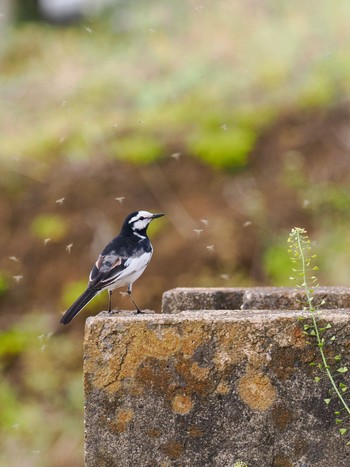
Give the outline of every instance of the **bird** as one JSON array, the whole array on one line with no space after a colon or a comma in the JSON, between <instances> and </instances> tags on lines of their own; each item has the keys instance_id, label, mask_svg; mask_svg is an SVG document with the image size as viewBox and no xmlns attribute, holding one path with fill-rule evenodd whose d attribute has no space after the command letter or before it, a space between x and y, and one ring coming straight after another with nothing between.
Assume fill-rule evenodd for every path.
<instances>
[{"instance_id":1,"label":"bird","mask_svg":"<svg viewBox=\"0 0 350 467\"><path fill-rule=\"evenodd\" d=\"M120 232L114 239L109 242L98 257L90 273L87 288L68 309L61 318L60 323L67 324L98 294L102 291L107 289L109 294L108 309L109 313L111 310L111 297L114 289L127 286L127 292L138 313L143 313L135 302L132 296L132 287L134 282L141 276L151 259L153 252L153 247L147 235L147 228L151 221L165 215L164 213L154 214L144 210L131 212L125 219Z\"/></svg>"}]
</instances>

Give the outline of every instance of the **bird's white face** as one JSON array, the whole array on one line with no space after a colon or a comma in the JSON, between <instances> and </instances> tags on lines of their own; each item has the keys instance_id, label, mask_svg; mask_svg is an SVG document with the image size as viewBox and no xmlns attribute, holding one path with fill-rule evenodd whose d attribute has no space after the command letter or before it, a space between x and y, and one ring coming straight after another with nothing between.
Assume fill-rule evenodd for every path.
<instances>
[{"instance_id":1,"label":"bird's white face","mask_svg":"<svg viewBox=\"0 0 350 467\"><path fill-rule=\"evenodd\" d=\"M146 228L153 218L153 214L149 212L145 211L139 211L136 215L129 220L129 223L134 231L140 231Z\"/></svg>"}]
</instances>

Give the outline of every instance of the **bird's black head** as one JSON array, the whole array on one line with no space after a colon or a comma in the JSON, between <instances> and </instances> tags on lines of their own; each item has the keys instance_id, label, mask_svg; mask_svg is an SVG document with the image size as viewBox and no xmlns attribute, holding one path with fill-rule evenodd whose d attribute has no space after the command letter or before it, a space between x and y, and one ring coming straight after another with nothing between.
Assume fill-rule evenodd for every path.
<instances>
[{"instance_id":1,"label":"bird's black head","mask_svg":"<svg viewBox=\"0 0 350 467\"><path fill-rule=\"evenodd\" d=\"M125 220L123 224L122 230L131 230L137 233L142 232L146 232L148 226L153 219L164 216L164 213L158 214L153 214L147 211L140 210L142 211L136 211L128 215Z\"/></svg>"}]
</instances>

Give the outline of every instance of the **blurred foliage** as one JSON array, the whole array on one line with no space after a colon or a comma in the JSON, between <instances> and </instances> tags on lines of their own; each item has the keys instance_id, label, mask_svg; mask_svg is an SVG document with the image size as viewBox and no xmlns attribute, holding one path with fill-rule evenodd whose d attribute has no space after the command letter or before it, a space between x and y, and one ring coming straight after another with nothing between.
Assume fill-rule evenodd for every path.
<instances>
[{"instance_id":1,"label":"blurred foliage","mask_svg":"<svg viewBox=\"0 0 350 467\"><path fill-rule=\"evenodd\" d=\"M248 155L253 148L256 136L252 130L236 128L229 132L216 130L211 132L205 130L196 137L189 146L190 152L211 165L215 167L231 169L245 167Z\"/></svg>"},{"instance_id":2,"label":"blurred foliage","mask_svg":"<svg viewBox=\"0 0 350 467\"><path fill-rule=\"evenodd\" d=\"M0 271L0 297L6 293L8 291L9 287L9 281L6 273L2 271Z\"/></svg>"},{"instance_id":3,"label":"blurred foliage","mask_svg":"<svg viewBox=\"0 0 350 467\"><path fill-rule=\"evenodd\" d=\"M0 424L2 431L0 457L0 465L8 465L10 458L12 466L36 466L63 465L66 459L70 465L82 465L82 441L81 432L83 428L83 393L81 372L76 372L76 363L80 364L81 354L76 348L72 340L49 332L50 326L47 316L31 313L7 331L0 335L0 371L1 375L0 392L1 413ZM9 371L10 362L18 369L14 378Z\"/></svg>"},{"instance_id":4,"label":"blurred foliage","mask_svg":"<svg viewBox=\"0 0 350 467\"><path fill-rule=\"evenodd\" d=\"M68 228L67 220L62 216L55 214L43 214L35 217L32 222L31 226L31 230L34 235L39 238L43 240L48 239L55 241L59 241L66 235Z\"/></svg>"},{"instance_id":5,"label":"blurred foliage","mask_svg":"<svg viewBox=\"0 0 350 467\"><path fill-rule=\"evenodd\" d=\"M301 6L291 2L283 2L283 7L270 0L255 5L225 2L195 6L183 0L178 0L167 7L157 2L145 5L120 2L102 22L92 17L86 25L59 29L33 24L12 30L1 46L0 52L4 106L0 127L6 130L0 142L1 158L17 155L36 158L61 157L71 159L90 158L97 147L108 155L145 163L166 155L176 133L176 145L217 167L242 167L263 125L287 109L321 107L335 104L349 91L350 57L346 36L350 7L345 0L338 1L336 10L327 0L319 1L316 9L312 3ZM209 131L207 121L216 116L220 116ZM224 132L220 130L224 124L228 129Z\"/></svg>"},{"instance_id":6,"label":"blurred foliage","mask_svg":"<svg viewBox=\"0 0 350 467\"><path fill-rule=\"evenodd\" d=\"M82 314L65 333L57 330L60 311L70 305L86 286L87 273L101 246L115 233L116 223L130 210L160 206L168 218L150 226L150 235L158 248L146 274L136 289L147 305L157 307L162 290L176 286L243 286L259 284L288 285L290 267L285 241L292 226L306 227L318 243L321 284L350 285L349 153L350 149L348 101L350 86L349 1L339 0L335 6L327 0L298 3L287 0L192 2L153 2L118 1L99 17L92 16L73 26L62 28L32 22L10 27L0 43L0 58L2 110L0 114L0 187L1 249L0 276L1 330L0 339L0 428L0 464L27 467L82 466L83 423L82 356ZM106 307L108 297L104 292L88 305L91 312ZM112 303L128 308L130 304L115 292ZM56 201L64 196L62 206Z\"/></svg>"},{"instance_id":7,"label":"blurred foliage","mask_svg":"<svg viewBox=\"0 0 350 467\"><path fill-rule=\"evenodd\" d=\"M27 334L22 332L21 329L18 329L14 328L0 333L0 357L11 355L16 355L20 354L25 348L31 338Z\"/></svg>"},{"instance_id":8,"label":"blurred foliage","mask_svg":"<svg viewBox=\"0 0 350 467\"><path fill-rule=\"evenodd\" d=\"M285 247L286 237L282 236L280 239L274 238L274 242L267 247L264 253L263 261L264 269L266 273L275 286L287 286L290 273L290 259L287 251Z\"/></svg>"},{"instance_id":9,"label":"blurred foliage","mask_svg":"<svg viewBox=\"0 0 350 467\"><path fill-rule=\"evenodd\" d=\"M161 157L163 150L162 146L156 138L144 135L133 135L135 136L122 138L116 141L110 149L112 155L114 154L116 159L123 160L134 163L147 164L153 162Z\"/></svg>"},{"instance_id":10,"label":"blurred foliage","mask_svg":"<svg viewBox=\"0 0 350 467\"><path fill-rule=\"evenodd\" d=\"M62 293L62 300L64 308L68 308L75 300L79 295L83 293L87 286L87 281L85 280L79 280L81 281L70 282L66 284Z\"/></svg>"}]
</instances>

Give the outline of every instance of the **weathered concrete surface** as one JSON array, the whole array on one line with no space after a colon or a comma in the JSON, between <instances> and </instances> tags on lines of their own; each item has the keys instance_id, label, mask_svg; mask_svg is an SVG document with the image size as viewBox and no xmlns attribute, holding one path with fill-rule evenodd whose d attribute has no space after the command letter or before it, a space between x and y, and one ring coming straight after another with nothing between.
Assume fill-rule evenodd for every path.
<instances>
[{"instance_id":1,"label":"weathered concrete surface","mask_svg":"<svg viewBox=\"0 0 350 467\"><path fill-rule=\"evenodd\" d=\"M242 306L245 289L241 288L177 288L164 292L162 299L162 313L179 313L180 311L191 310L239 310Z\"/></svg>"},{"instance_id":2,"label":"weathered concrete surface","mask_svg":"<svg viewBox=\"0 0 350 467\"><path fill-rule=\"evenodd\" d=\"M302 309L305 298L305 294L301 291L291 288L269 287L255 287L251 288L177 288L167 291L163 294L162 307L162 313L176 313L187 310L229 310L252 309L272 310L273 309ZM315 304L324 309L350 308L350 288L340 287L320 287L314 292L315 300ZM322 300L325 300L325 304L321 305Z\"/></svg>"},{"instance_id":3,"label":"weathered concrete surface","mask_svg":"<svg viewBox=\"0 0 350 467\"><path fill-rule=\"evenodd\" d=\"M87 467L176 466L201 467L205 466L232 467L237 460L246 461L250 467L290 467L294 466L337 467L350 467L350 449L346 447L334 422L333 413L336 407L332 402L328 409L322 400L328 396L328 383L316 384L313 380L313 368L308 365L318 353L315 347L307 344L297 319L303 313L299 311L277 310L255 310L217 311L200 310L168 314L154 314L136 315L123 313L112 316L102 314L87 319L85 338L85 393L86 463ZM341 351L345 361L350 359L350 331L349 310L326 310L321 316L333 326L330 332L337 335L337 341L326 350L331 356Z\"/></svg>"}]
</instances>

